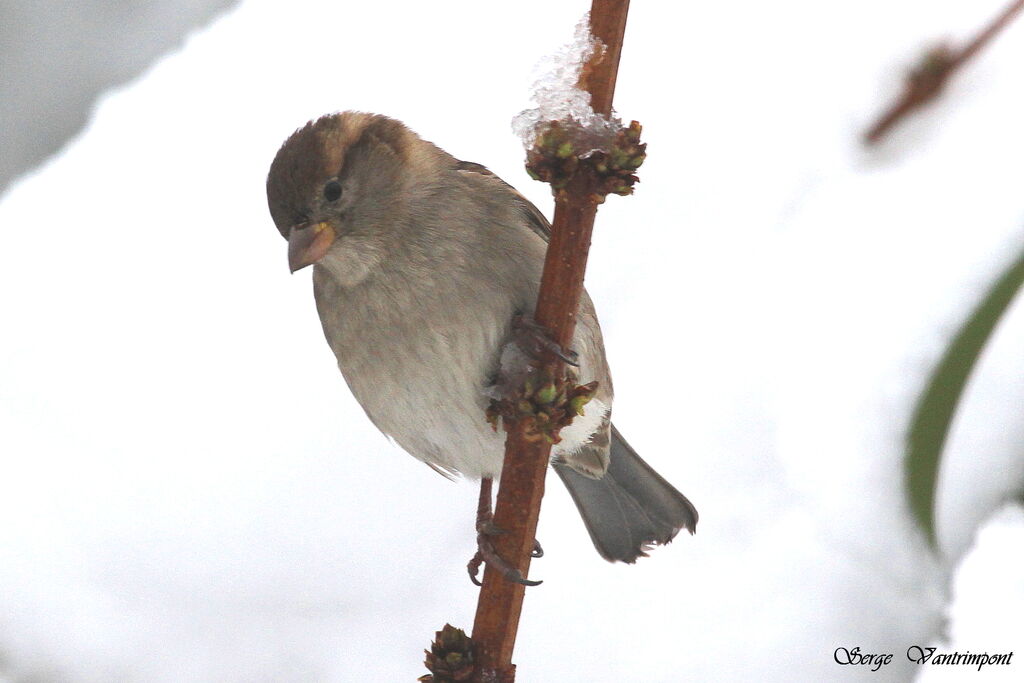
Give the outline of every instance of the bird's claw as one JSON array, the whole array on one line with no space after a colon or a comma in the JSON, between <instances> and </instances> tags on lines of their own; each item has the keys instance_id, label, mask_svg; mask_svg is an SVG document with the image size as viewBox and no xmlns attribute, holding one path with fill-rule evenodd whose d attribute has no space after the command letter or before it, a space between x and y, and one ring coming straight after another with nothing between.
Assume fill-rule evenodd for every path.
<instances>
[{"instance_id":1,"label":"bird's claw","mask_svg":"<svg viewBox=\"0 0 1024 683\"><path fill-rule=\"evenodd\" d=\"M522 313L517 313L513 318L512 324L513 338L522 351L532 357L539 359L545 351L553 355L573 367L579 367L579 360L578 353L571 349L565 349L552 338L550 330Z\"/></svg>"},{"instance_id":2,"label":"bird's claw","mask_svg":"<svg viewBox=\"0 0 1024 683\"><path fill-rule=\"evenodd\" d=\"M544 582L539 580L535 581L524 578L519 570L512 566L497 554L492 544L485 534L479 534L478 539L478 550L467 565L467 569L471 580L476 586L483 586L477 577L480 567L484 563L501 573L508 581L526 586L537 586ZM535 541L535 547L531 557L540 557L544 553L541 549L541 555L535 554L540 546Z\"/></svg>"},{"instance_id":3,"label":"bird's claw","mask_svg":"<svg viewBox=\"0 0 1024 683\"><path fill-rule=\"evenodd\" d=\"M481 566L485 563L496 570L509 581L526 586L540 585L543 581L532 581L524 578L521 572L498 555L490 538L508 532L494 524L491 506L491 495L492 479L484 478L481 483L481 491L478 506L476 524L478 550L466 566L471 580L476 586L483 586L477 577ZM532 559L542 557L544 553L540 543L534 540L531 555Z\"/></svg>"}]
</instances>

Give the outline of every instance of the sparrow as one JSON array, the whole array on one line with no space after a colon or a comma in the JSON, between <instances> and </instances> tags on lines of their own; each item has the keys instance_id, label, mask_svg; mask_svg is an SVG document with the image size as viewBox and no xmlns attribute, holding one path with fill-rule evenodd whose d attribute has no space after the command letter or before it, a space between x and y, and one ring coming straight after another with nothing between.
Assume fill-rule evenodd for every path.
<instances>
[{"instance_id":1,"label":"sparrow","mask_svg":"<svg viewBox=\"0 0 1024 683\"><path fill-rule=\"evenodd\" d=\"M351 111L322 117L295 131L283 144L271 164L266 185L270 215L287 244L291 272L312 265L314 297L324 333L346 383L372 423L408 453L443 474L481 480L481 502L503 467L504 437L484 417L508 358L534 311L551 225L533 204L482 165L456 159L394 119L380 115ZM699 516L690 501L640 458L611 423L613 390L600 327L591 299L583 293L572 346L579 383L598 382L595 395L552 448L551 465L568 490L601 557L632 564L655 545L669 543L682 528L693 534Z\"/></svg>"}]
</instances>

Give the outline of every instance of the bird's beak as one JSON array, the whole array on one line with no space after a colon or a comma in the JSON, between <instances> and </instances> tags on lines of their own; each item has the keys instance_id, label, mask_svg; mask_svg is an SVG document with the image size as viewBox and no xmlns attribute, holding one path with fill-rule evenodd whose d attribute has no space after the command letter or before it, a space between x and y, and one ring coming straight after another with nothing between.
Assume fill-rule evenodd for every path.
<instances>
[{"instance_id":1,"label":"bird's beak","mask_svg":"<svg viewBox=\"0 0 1024 683\"><path fill-rule=\"evenodd\" d=\"M335 239L336 234L333 228L326 222L306 223L293 226L290 230L288 238L288 254L289 268L292 273L318 261L323 257Z\"/></svg>"}]
</instances>

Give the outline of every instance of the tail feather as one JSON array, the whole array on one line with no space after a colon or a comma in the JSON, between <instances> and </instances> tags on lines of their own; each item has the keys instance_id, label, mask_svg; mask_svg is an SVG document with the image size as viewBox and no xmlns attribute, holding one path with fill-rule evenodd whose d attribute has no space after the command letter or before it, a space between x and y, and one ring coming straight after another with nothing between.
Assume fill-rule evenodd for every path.
<instances>
[{"instance_id":1,"label":"tail feather","mask_svg":"<svg viewBox=\"0 0 1024 683\"><path fill-rule=\"evenodd\" d=\"M569 490L597 550L606 560L633 563L653 546L669 543L683 527L693 534L698 518L697 511L685 496L678 491L637 455L612 425L610 463L607 471L600 480L589 477L561 464L555 464L554 469Z\"/></svg>"}]
</instances>

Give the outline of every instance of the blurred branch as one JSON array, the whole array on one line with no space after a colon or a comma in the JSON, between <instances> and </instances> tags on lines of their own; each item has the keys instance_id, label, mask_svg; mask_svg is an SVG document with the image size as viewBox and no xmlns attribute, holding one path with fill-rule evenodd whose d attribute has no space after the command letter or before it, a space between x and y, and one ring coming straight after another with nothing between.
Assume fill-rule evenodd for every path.
<instances>
[{"instance_id":1,"label":"blurred branch","mask_svg":"<svg viewBox=\"0 0 1024 683\"><path fill-rule=\"evenodd\" d=\"M953 74L986 45L1024 8L1024 0L1015 0L969 43L958 51L945 44L939 45L927 51L919 63L907 76L902 94L864 135L864 142L869 145L876 143L894 126L913 111L937 98Z\"/></svg>"},{"instance_id":2,"label":"blurred branch","mask_svg":"<svg viewBox=\"0 0 1024 683\"><path fill-rule=\"evenodd\" d=\"M921 528L933 546L937 545L934 512L937 485L942 453L948 433L966 385L992 332L1024 283L1024 250L1002 274L971 314L950 344L931 377L914 410L905 459L907 494L912 511Z\"/></svg>"},{"instance_id":3,"label":"blurred branch","mask_svg":"<svg viewBox=\"0 0 1024 683\"><path fill-rule=\"evenodd\" d=\"M553 340L568 350L571 346L597 206L602 194L600 178L584 169L570 178L564 188L557 192L554 218L534 317L536 322L550 330ZM494 537L496 552L524 576L528 573L551 448L549 441L526 435L526 420L504 420L507 435L506 450L494 515L494 524L506 532ZM488 565L485 570L472 636L475 645L477 666L472 680L480 682L498 681L505 683L515 680L515 665L511 662L525 590L523 585L509 581L496 569ZM594 111L609 117L628 8L628 0L593 0L590 16L591 33L607 47L597 50L584 70L579 86L591 93ZM556 376L564 376L564 364L553 357L546 364L546 369Z\"/></svg>"}]
</instances>

